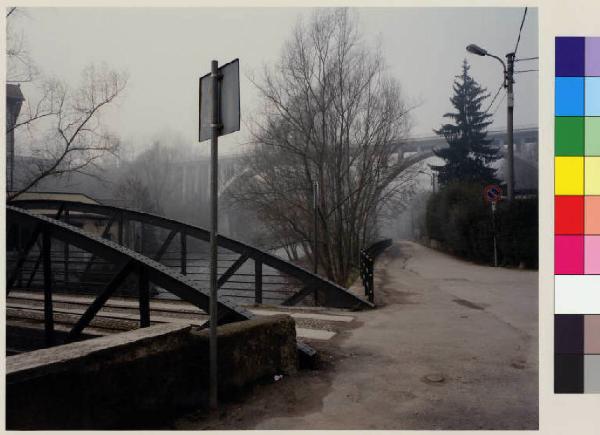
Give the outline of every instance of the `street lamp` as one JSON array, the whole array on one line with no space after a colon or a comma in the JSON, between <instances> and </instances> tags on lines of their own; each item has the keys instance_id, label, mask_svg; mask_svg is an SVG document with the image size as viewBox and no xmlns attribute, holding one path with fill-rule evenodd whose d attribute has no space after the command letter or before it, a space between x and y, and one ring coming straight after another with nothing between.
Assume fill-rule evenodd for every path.
<instances>
[{"instance_id":1,"label":"street lamp","mask_svg":"<svg viewBox=\"0 0 600 435\"><path fill-rule=\"evenodd\" d=\"M501 63L503 68L504 86L507 90L507 139L508 153L507 196L509 201L514 200L514 154L513 119L514 105L513 84L514 64L515 56L514 52L506 54L506 64L501 58L490 53L486 50L474 44L471 44L466 47L467 52L480 56L488 56L497 60Z\"/></svg>"},{"instance_id":2,"label":"street lamp","mask_svg":"<svg viewBox=\"0 0 600 435\"><path fill-rule=\"evenodd\" d=\"M436 192L435 185L435 174L432 172L427 172L420 170L416 172L418 173L430 176L431 177L431 181L432 191L434 193Z\"/></svg>"}]
</instances>

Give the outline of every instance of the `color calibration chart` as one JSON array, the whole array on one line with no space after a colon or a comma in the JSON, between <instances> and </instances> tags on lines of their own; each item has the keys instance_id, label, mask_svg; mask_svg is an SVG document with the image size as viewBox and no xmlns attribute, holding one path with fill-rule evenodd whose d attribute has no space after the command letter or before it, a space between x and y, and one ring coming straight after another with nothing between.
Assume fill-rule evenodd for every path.
<instances>
[{"instance_id":1,"label":"color calibration chart","mask_svg":"<svg viewBox=\"0 0 600 435\"><path fill-rule=\"evenodd\" d=\"M555 42L555 292L554 393L600 393L600 37L556 37Z\"/></svg>"}]
</instances>

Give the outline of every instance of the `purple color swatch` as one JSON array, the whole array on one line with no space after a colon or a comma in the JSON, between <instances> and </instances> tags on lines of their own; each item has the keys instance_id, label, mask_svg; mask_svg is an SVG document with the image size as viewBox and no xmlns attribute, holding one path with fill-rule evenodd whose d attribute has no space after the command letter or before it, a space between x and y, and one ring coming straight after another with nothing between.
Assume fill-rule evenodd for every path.
<instances>
[{"instance_id":1,"label":"purple color swatch","mask_svg":"<svg viewBox=\"0 0 600 435\"><path fill-rule=\"evenodd\" d=\"M589 77L592 76L600 76L600 37L585 37L585 76Z\"/></svg>"},{"instance_id":2,"label":"purple color swatch","mask_svg":"<svg viewBox=\"0 0 600 435\"><path fill-rule=\"evenodd\" d=\"M574 275L584 274L584 236L569 236L559 235L555 237L555 274L560 275L565 275L576 274Z\"/></svg>"},{"instance_id":3,"label":"purple color swatch","mask_svg":"<svg viewBox=\"0 0 600 435\"><path fill-rule=\"evenodd\" d=\"M585 75L585 37L557 37L555 40L555 77L581 77Z\"/></svg>"}]
</instances>

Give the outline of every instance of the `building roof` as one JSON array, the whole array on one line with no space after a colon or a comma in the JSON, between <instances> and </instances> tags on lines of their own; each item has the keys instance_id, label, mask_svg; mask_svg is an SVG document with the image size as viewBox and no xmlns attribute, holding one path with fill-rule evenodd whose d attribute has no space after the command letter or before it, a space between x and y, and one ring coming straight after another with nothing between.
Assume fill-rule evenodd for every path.
<instances>
[{"instance_id":1,"label":"building roof","mask_svg":"<svg viewBox=\"0 0 600 435\"><path fill-rule=\"evenodd\" d=\"M90 204L100 204L99 202L87 195L82 193L58 192L23 192L13 199L16 200L60 200L67 201L80 202Z\"/></svg>"}]
</instances>

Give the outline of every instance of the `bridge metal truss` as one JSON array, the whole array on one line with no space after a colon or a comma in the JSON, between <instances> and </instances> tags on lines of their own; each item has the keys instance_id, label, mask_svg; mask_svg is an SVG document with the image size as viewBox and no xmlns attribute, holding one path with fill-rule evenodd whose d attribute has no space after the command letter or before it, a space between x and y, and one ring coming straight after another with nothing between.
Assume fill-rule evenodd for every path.
<instances>
[{"instance_id":1,"label":"bridge metal truss","mask_svg":"<svg viewBox=\"0 0 600 435\"><path fill-rule=\"evenodd\" d=\"M118 287L132 274L137 275L137 285L140 319L140 327L150 326L150 282L158 285L183 300L207 312L209 301L209 293L197 285L189 278L149 258L107 239L93 235L74 226L15 206L6 206L7 223L21 225L31 228L31 234L23 250L19 252L15 266L9 273L7 284L7 296L13 287L25 259L37 240L41 238L41 246L40 255L43 268L44 306L44 320L46 343L49 347L56 344L54 328L53 303L53 276L51 253L53 239L105 259L115 266L114 273L92 303L85 311L67 335L66 342L76 341ZM255 316L251 312L223 297L218 298L218 323L222 324L249 319ZM301 360L310 364L317 352L309 346L298 340L297 344ZM66 206L60 206L55 217L59 217L66 211Z\"/></svg>"},{"instance_id":2,"label":"bridge metal truss","mask_svg":"<svg viewBox=\"0 0 600 435\"><path fill-rule=\"evenodd\" d=\"M351 293L346 289L307 270L259 249L239 241L219 235L217 239L218 246L238 254L237 258L231 260L232 264L218 278L218 289L224 286L249 259L254 261L254 303L262 303L264 278L262 266L266 265L284 275L299 281L303 287L282 301L282 305L296 305L309 295L317 294L319 305L338 308L348 308L352 309L373 308L373 304ZM157 228L167 232L167 235L153 255L152 260L157 263L161 261L174 239L179 235L180 255L180 263L178 268L181 275L187 275L187 260L189 239L205 242L209 242L210 234L208 230L178 221L148 213L111 206L76 202L51 200L21 200L10 203L23 209L52 210L56 212L55 217L68 219L69 212L86 213L106 217L106 224L101 235L106 238L114 224L117 228L117 244L123 245L124 226L128 222L139 222L142 226ZM8 288L14 285L18 270L22 264L18 264L9 277ZM91 257L85 266L84 274L90 270L94 257ZM35 242L25 246L26 256ZM65 256L65 264L69 261Z\"/></svg>"}]
</instances>

